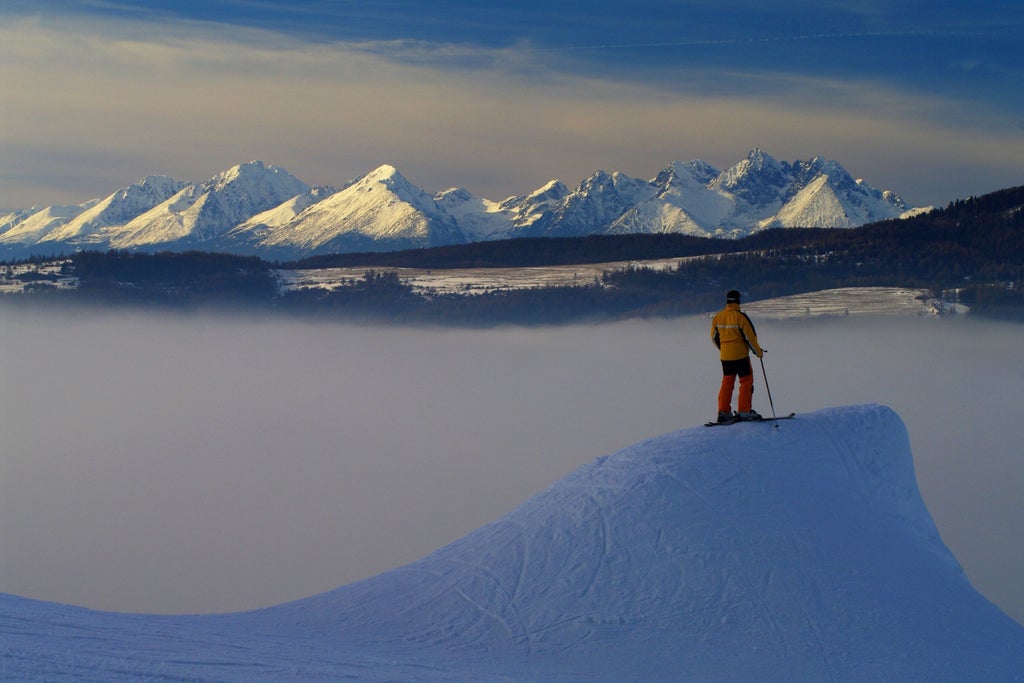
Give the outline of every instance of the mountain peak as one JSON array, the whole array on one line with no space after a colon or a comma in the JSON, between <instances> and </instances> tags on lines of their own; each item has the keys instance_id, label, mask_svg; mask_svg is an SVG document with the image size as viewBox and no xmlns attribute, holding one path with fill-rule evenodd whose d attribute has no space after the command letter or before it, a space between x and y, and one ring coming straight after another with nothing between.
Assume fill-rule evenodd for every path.
<instances>
[{"instance_id":1,"label":"mountain peak","mask_svg":"<svg viewBox=\"0 0 1024 683\"><path fill-rule=\"evenodd\" d=\"M381 250L389 248L412 248L464 242L465 237L451 215L447 213L437 199L411 183L391 164L383 164L325 199L306 208L277 232L261 237L260 246L283 250L321 253L350 250ZM455 193L447 198L447 203L453 206L470 199Z\"/></svg>"},{"instance_id":2,"label":"mountain peak","mask_svg":"<svg viewBox=\"0 0 1024 683\"><path fill-rule=\"evenodd\" d=\"M362 177L359 181L383 183L390 186L396 184L411 185L407 178L394 166L390 164L382 164Z\"/></svg>"},{"instance_id":3,"label":"mountain peak","mask_svg":"<svg viewBox=\"0 0 1024 683\"><path fill-rule=\"evenodd\" d=\"M143 178L132 185L120 189L73 218L66 223L52 230L40 239L40 243L65 241L71 244L88 244L99 237L100 232L113 226L123 225L173 196L186 187L186 183L161 175L151 175Z\"/></svg>"},{"instance_id":4,"label":"mountain peak","mask_svg":"<svg viewBox=\"0 0 1024 683\"><path fill-rule=\"evenodd\" d=\"M534 198L542 197L549 198L560 198L568 193L568 189L559 179L552 179L528 195L529 197Z\"/></svg>"},{"instance_id":5,"label":"mountain peak","mask_svg":"<svg viewBox=\"0 0 1024 683\"><path fill-rule=\"evenodd\" d=\"M257 160L253 160L245 163L238 164L216 174L207 182L211 185L217 185L226 183L237 180L243 177L260 173L268 169L266 165L261 161Z\"/></svg>"},{"instance_id":6,"label":"mountain peak","mask_svg":"<svg viewBox=\"0 0 1024 683\"><path fill-rule=\"evenodd\" d=\"M171 177L166 175L148 175L137 181L132 187L153 188L163 189L175 187L179 188L175 192L179 190L185 183L178 181Z\"/></svg>"},{"instance_id":7,"label":"mountain peak","mask_svg":"<svg viewBox=\"0 0 1024 683\"><path fill-rule=\"evenodd\" d=\"M232 184L241 182L260 183L267 183L275 185L289 185L293 189L299 190L295 194L308 190L308 186L284 169L276 166L266 164L258 160L255 160L234 166L214 176L203 185L208 190L219 191Z\"/></svg>"},{"instance_id":8,"label":"mountain peak","mask_svg":"<svg viewBox=\"0 0 1024 683\"><path fill-rule=\"evenodd\" d=\"M377 167L370 175L386 176L390 177L391 176L400 175L396 167L388 163L384 163Z\"/></svg>"},{"instance_id":9,"label":"mountain peak","mask_svg":"<svg viewBox=\"0 0 1024 683\"><path fill-rule=\"evenodd\" d=\"M773 157L765 152L760 147L756 147L747 153L746 160L753 164L758 166L771 165L777 165L778 163Z\"/></svg>"},{"instance_id":10,"label":"mountain peak","mask_svg":"<svg viewBox=\"0 0 1024 683\"><path fill-rule=\"evenodd\" d=\"M296 196L309 191L309 186L283 169L256 161L249 161L217 174L202 184L187 186L173 196L123 225L106 231L110 246L118 248L163 248L170 245L188 246L220 240L226 234L255 215L279 205Z\"/></svg>"},{"instance_id":11,"label":"mountain peak","mask_svg":"<svg viewBox=\"0 0 1024 683\"><path fill-rule=\"evenodd\" d=\"M684 233L702 236L743 236L767 227L855 227L868 222L910 215L900 196L852 179L838 162L815 157L806 162L782 163L756 147L740 161L721 173L705 161L673 162L650 181L600 169L571 191L555 179L535 190L497 202L475 198L465 189L429 195L409 181L392 164L384 164L348 183L330 199L281 168L256 160L234 166L202 183L190 185L153 175L96 206L92 204L14 212L0 218L0 247L8 258L64 248L179 249L203 248L294 259L341 250L388 250L517 237L636 233ZM305 230L295 231L302 220L315 217ZM818 178L827 176L827 189Z\"/></svg>"},{"instance_id":12,"label":"mountain peak","mask_svg":"<svg viewBox=\"0 0 1024 683\"><path fill-rule=\"evenodd\" d=\"M421 201L427 196L426 192L415 186L391 164L383 164L355 181L354 185L359 186L366 190L378 185L382 185L391 191L396 193L404 199L410 199L414 197Z\"/></svg>"},{"instance_id":13,"label":"mountain peak","mask_svg":"<svg viewBox=\"0 0 1024 683\"><path fill-rule=\"evenodd\" d=\"M709 164L701 160L693 160L688 162L675 161L671 163L656 176L651 182L660 186L674 183L706 185L718 175L719 171Z\"/></svg>"},{"instance_id":14,"label":"mountain peak","mask_svg":"<svg viewBox=\"0 0 1024 683\"><path fill-rule=\"evenodd\" d=\"M721 173L713 182L724 188L743 191L749 188L751 184L780 186L785 183L786 167L769 155L756 147L743 159Z\"/></svg>"}]
</instances>

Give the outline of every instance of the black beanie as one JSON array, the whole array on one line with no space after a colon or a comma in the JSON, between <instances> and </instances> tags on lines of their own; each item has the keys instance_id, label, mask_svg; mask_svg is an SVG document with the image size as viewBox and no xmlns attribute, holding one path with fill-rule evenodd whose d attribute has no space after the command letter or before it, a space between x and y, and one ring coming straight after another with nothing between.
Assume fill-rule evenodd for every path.
<instances>
[{"instance_id":1,"label":"black beanie","mask_svg":"<svg viewBox=\"0 0 1024 683\"><path fill-rule=\"evenodd\" d=\"M730 290L727 294L727 303L740 303L740 292L736 290Z\"/></svg>"}]
</instances>

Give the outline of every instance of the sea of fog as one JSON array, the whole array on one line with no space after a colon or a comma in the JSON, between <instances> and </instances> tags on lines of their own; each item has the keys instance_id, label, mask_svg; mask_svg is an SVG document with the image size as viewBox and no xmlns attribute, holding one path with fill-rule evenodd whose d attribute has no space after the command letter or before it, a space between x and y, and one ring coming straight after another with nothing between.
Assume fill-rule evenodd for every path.
<instances>
[{"instance_id":1,"label":"sea of fog","mask_svg":"<svg viewBox=\"0 0 1024 683\"><path fill-rule=\"evenodd\" d=\"M412 560L502 515L578 466L650 436L699 424L714 416L720 369L704 318L531 329L460 330L297 322L280 318L193 316L100 311L40 312L0 309L0 592L109 610L176 613L238 611L312 595ZM1016 419L1024 376L1024 326L964 319L846 318L758 324L774 406L780 413L867 402L888 404L902 416L909 430L921 492L947 544L959 559L976 588L1024 623L1024 507L1019 503L1024 484L1024 421ZM756 364L755 409L770 415L760 364Z\"/></svg>"}]
</instances>

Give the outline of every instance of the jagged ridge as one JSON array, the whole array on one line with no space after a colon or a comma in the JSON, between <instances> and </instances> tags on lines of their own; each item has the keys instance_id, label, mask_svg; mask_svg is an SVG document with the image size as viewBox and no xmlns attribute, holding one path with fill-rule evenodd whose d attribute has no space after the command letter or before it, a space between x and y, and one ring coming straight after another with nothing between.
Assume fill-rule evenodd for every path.
<instances>
[{"instance_id":1,"label":"jagged ridge","mask_svg":"<svg viewBox=\"0 0 1024 683\"><path fill-rule=\"evenodd\" d=\"M761 229L781 227L854 227L869 222L904 215L909 209L897 194L879 191L853 178L837 162L817 158L793 163L779 162L757 148L744 159L722 172L702 161L674 162L648 182L622 174L599 171L571 191L559 181L552 181L537 190L498 202L477 198L463 188L453 188L431 196L411 183L391 165L384 165L338 189L310 187L282 169L256 161L234 167L201 184L188 184L161 177L149 177L104 199L73 207L35 208L0 218L0 247L15 257L45 248L45 253L89 247L156 250L205 248L210 250L295 258L323 253L427 247L513 237L635 233L680 233L703 236L739 237Z\"/></svg>"}]
</instances>

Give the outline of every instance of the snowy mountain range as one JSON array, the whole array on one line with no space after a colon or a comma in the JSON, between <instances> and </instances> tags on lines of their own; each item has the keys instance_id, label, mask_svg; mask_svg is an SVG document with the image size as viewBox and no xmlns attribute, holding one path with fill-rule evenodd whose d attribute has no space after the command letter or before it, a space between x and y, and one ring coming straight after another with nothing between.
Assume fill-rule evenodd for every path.
<instances>
[{"instance_id":1,"label":"snowy mountain range","mask_svg":"<svg viewBox=\"0 0 1024 683\"><path fill-rule=\"evenodd\" d=\"M200 184L187 183L153 175L106 197L75 206L37 207L0 216L0 256L12 257L109 248L152 251L198 249L281 258L354 251L381 251L521 237L638 233L681 233L699 236L738 237L773 227L851 227L913 213L898 195L853 179L839 163L815 157L808 161L780 162L756 148L743 160L722 172L703 161L673 162L653 179L641 180L619 173L596 172L572 191L555 179L535 191L496 202L476 197L463 188L454 188L432 195L413 185L394 166L384 165L338 189L310 186L281 168L254 161L231 168Z\"/></svg>"},{"instance_id":2,"label":"snowy mountain range","mask_svg":"<svg viewBox=\"0 0 1024 683\"><path fill-rule=\"evenodd\" d=\"M301 680L506 682L811 681L1024 681L1024 629L975 590L941 538L919 492L906 427L891 409L874 404L820 410L781 424L753 423L713 429L691 428L653 438L587 464L500 519L412 563L326 593L254 612L201 616L115 614L0 595L3 675L8 680L94 680L297 681Z\"/></svg>"}]
</instances>

